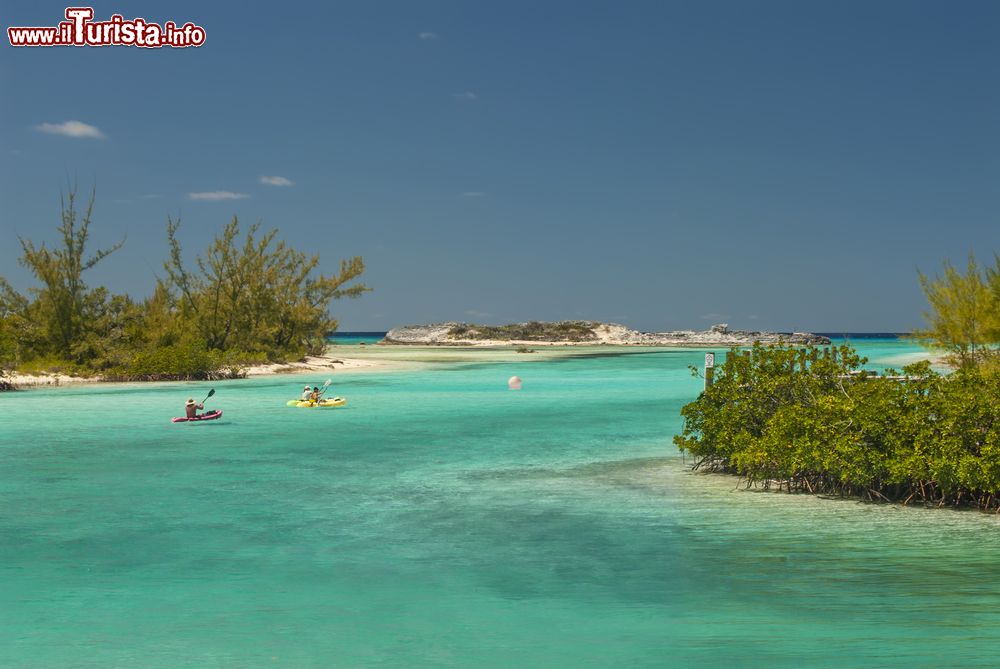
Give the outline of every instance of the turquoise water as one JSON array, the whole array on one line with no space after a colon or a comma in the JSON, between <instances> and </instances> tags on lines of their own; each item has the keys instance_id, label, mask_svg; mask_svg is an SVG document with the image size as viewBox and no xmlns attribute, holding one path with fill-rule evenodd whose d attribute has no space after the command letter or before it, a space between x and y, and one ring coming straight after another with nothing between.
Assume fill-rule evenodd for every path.
<instances>
[{"instance_id":1,"label":"turquoise water","mask_svg":"<svg viewBox=\"0 0 1000 669\"><path fill-rule=\"evenodd\" d=\"M384 332L337 332L327 337L327 341L332 344L337 345L375 344L383 339L386 333Z\"/></svg>"},{"instance_id":2,"label":"turquoise water","mask_svg":"<svg viewBox=\"0 0 1000 669\"><path fill-rule=\"evenodd\" d=\"M732 478L692 473L669 439L680 427L678 410L701 389L686 365L702 363L702 351L527 355L396 350L391 355L420 358L416 370L335 375L331 391L350 399L346 408L313 411L283 406L310 377L273 377L217 383L208 407L225 409L223 421L171 425L187 396L205 397L206 384L102 385L0 394L0 667L434 667L995 666L1000 652L1000 521L993 515L907 508L739 490ZM916 351L908 342L857 342L879 365ZM516 372L524 381L523 391L507 391L506 379Z\"/></svg>"}]
</instances>

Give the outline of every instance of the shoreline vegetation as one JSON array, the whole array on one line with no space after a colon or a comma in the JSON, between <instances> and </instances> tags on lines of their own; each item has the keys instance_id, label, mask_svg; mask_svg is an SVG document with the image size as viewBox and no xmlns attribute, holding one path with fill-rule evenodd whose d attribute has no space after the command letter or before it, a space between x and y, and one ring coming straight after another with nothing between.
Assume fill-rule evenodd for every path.
<instances>
[{"instance_id":1,"label":"shoreline vegetation","mask_svg":"<svg viewBox=\"0 0 1000 669\"><path fill-rule=\"evenodd\" d=\"M258 223L243 231L237 218L233 218L193 262L185 261L179 234L180 222L168 217L166 228L167 256L151 296L139 301L126 294L112 294L104 287L90 288L85 281L86 272L123 247L126 241L95 251L87 250L96 192L92 191L86 207L79 209L75 185L61 201L61 224L57 227L58 242L51 247L19 237L22 253L19 262L33 273L38 283L25 297L0 278L0 389L7 390L34 382L68 383L80 378L109 381L211 380L241 377L256 368L293 365L326 352L326 334L337 329L337 321L328 313L333 299L358 297L371 289L356 280L365 270L361 256L340 261L338 273L328 276L318 272L319 257L296 251L277 239L277 230L262 232Z\"/></svg>"},{"instance_id":2,"label":"shoreline vegetation","mask_svg":"<svg viewBox=\"0 0 1000 669\"><path fill-rule=\"evenodd\" d=\"M380 344L388 345L453 346L552 346L569 345L698 347L703 346L751 346L756 343L797 345L810 344L831 344L828 338L810 333L782 333L730 330L727 324L718 324L705 331L690 330L652 333L636 331L620 324L591 321L569 321L547 322L531 321L529 322L495 326L453 322L424 325L411 325L394 328L388 331Z\"/></svg>"},{"instance_id":3,"label":"shoreline vegetation","mask_svg":"<svg viewBox=\"0 0 1000 669\"><path fill-rule=\"evenodd\" d=\"M683 432L673 438L675 445L695 458L694 468L738 476L747 487L856 497L873 502L919 503L935 507L974 508L1000 514L1000 256L995 256L995 266L982 269L971 255L964 273L945 262L943 275L933 279L919 273L919 280L930 305L927 328L914 334L942 354L953 371L939 375L926 360L878 375L861 368L867 361L848 346L818 349L755 345L751 351L731 349L703 394L682 408Z\"/></svg>"},{"instance_id":4,"label":"shoreline vegetation","mask_svg":"<svg viewBox=\"0 0 1000 669\"><path fill-rule=\"evenodd\" d=\"M861 368L867 362L849 346L795 349L758 345L749 351L730 350L711 384L696 400L683 407L684 428L673 443L696 458L693 469L737 475L746 487L856 497L869 501L920 503L931 506L971 507L1000 513L1000 376L975 367L963 367L947 375L936 374L927 360L879 375Z\"/></svg>"}]
</instances>

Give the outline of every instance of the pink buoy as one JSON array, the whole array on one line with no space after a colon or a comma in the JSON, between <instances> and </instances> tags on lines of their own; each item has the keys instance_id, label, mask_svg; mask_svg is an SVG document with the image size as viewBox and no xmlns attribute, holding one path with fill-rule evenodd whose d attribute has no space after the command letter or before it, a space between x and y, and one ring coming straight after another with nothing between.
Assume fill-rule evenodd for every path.
<instances>
[{"instance_id":1,"label":"pink buoy","mask_svg":"<svg viewBox=\"0 0 1000 669\"><path fill-rule=\"evenodd\" d=\"M522 382L521 378L515 375L511 377L508 381L508 385L509 389L514 390L520 390Z\"/></svg>"}]
</instances>

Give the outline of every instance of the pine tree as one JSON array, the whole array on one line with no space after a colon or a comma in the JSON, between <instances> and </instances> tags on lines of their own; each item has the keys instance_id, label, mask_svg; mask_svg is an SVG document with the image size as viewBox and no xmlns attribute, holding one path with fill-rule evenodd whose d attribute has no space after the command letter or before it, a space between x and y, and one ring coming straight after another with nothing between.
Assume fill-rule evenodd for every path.
<instances>
[{"instance_id":1,"label":"pine tree","mask_svg":"<svg viewBox=\"0 0 1000 669\"><path fill-rule=\"evenodd\" d=\"M941 276L932 279L920 272L919 276L921 285L930 305L930 310L924 314L928 327L915 333L934 347L948 351L953 362L959 366L974 365L997 354L995 345L1000 342L1000 258L996 268L982 272L974 257L970 255L964 274L948 262L944 263L944 271Z\"/></svg>"}]
</instances>

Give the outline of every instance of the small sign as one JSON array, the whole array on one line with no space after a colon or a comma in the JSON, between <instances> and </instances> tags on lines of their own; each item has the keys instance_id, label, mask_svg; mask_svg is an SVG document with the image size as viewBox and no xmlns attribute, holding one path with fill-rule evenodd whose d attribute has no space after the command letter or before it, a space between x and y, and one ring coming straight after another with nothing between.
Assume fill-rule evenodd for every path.
<instances>
[{"instance_id":1,"label":"small sign","mask_svg":"<svg viewBox=\"0 0 1000 669\"><path fill-rule=\"evenodd\" d=\"M715 361L715 353L705 353L705 368L713 368Z\"/></svg>"}]
</instances>

